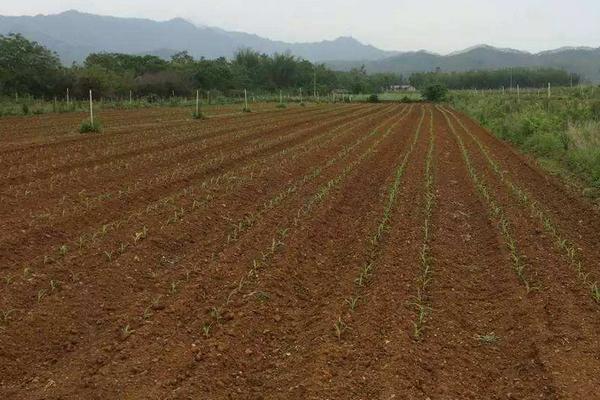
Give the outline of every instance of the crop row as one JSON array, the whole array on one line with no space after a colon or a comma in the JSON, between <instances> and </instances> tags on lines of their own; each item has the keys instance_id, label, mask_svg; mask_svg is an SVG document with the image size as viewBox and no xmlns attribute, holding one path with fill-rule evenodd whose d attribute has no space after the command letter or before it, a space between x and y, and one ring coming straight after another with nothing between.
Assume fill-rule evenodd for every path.
<instances>
[{"instance_id":1,"label":"crop row","mask_svg":"<svg viewBox=\"0 0 600 400\"><path fill-rule=\"evenodd\" d=\"M431 232L432 228L431 223L432 215L435 204L435 195L433 167L433 152L435 147L434 122L433 112L430 108L430 119L429 142L425 163L424 180L424 200L423 213L424 217L423 222L423 239L420 252L420 274L416 281L417 291L414 304L417 314L414 324L414 330L413 334L415 339L421 339L424 329L424 325L431 308L428 301L428 296L427 289L432 279L433 271L433 259L431 253Z\"/></svg>"},{"instance_id":2,"label":"crop row","mask_svg":"<svg viewBox=\"0 0 600 400\"><path fill-rule=\"evenodd\" d=\"M150 175L152 171L147 169L147 165L164 168L176 162L179 168L192 168L196 162L198 152L209 150L213 151L221 148L225 145L248 140L255 137L264 141L265 133L277 134L278 129L286 129L300 127L305 123L312 120L310 116L300 119L267 121L251 126L243 126L238 129L224 128L219 132L209 131L210 134L197 134L194 130L190 138L186 139L178 138L177 145L173 146L160 143L149 146L141 146L137 144L133 150L115 154L103 149L103 157L99 159L88 159L63 167L52 168L52 172L48 170L37 171L31 176L31 180L26 180L27 177L17 177L12 180L18 184L11 184L5 192L16 199L31 196L42 191L47 198L47 191L59 193L77 192L81 189L96 187L105 188L109 183L139 174ZM332 113L329 109L326 115L337 115L349 112L336 110ZM68 184L75 185L69 188Z\"/></svg>"},{"instance_id":3,"label":"crop row","mask_svg":"<svg viewBox=\"0 0 600 400\"><path fill-rule=\"evenodd\" d=\"M269 123L283 123L328 113L334 110L341 110L346 108L304 109L298 112L292 111L274 115L254 115L250 117L234 119L209 119L199 125L198 122L188 120L181 123L170 121L148 121L145 126L133 125L123 125L123 131L109 132L94 136L78 136L58 139L54 136L49 137L53 140L39 144L29 144L20 149L6 150L0 153L2 162L8 167L2 171L1 179L18 178L17 171L40 173L59 168L72 169L77 163L93 161L99 163L107 159L125 156L132 153L179 146L191 143L201 138L212 138L231 131L253 129Z\"/></svg>"},{"instance_id":4,"label":"crop row","mask_svg":"<svg viewBox=\"0 0 600 400\"><path fill-rule=\"evenodd\" d=\"M533 199L529 193L509 179L506 172L500 168L487 149L476 136L472 134L468 128L450 111L446 111L460 124L463 129L476 144L487 161L492 170L498 177L501 182L507 187L514 198L524 207L529 209L531 213L538 221L545 231L550 234L556 246L567 259L570 266L576 273L579 280L588 290L592 298L598 303L600 303L600 287L597 280L588 272L584 265L576 245L562 234L560 228L544 210L539 202Z\"/></svg>"},{"instance_id":5,"label":"crop row","mask_svg":"<svg viewBox=\"0 0 600 400\"><path fill-rule=\"evenodd\" d=\"M88 238L81 238L73 244L59 246L56 255L52 254L43 257L43 264L54 263L63 271L67 268L63 265L68 261L64 258L72 249L72 245L75 250L79 249L80 256L84 245L89 244L98 244L98 240L103 238L112 230L118 229L122 226L131 226L129 218L109 224L104 224L101 229ZM115 261L120 256L129 249L139 245L152 231L148 228L150 224L144 225L140 224L138 229L132 230L131 239L116 243L116 247L99 252L99 256L109 262ZM171 222L176 222L205 206L210 203L212 196L208 195L208 197L195 200L186 208L176 206L173 197L166 198L164 204L176 210ZM337 135L342 134L341 128L348 126L349 122L329 132L336 134L316 146L309 145L319 138L325 137L328 135L319 135L310 139L309 143L305 143L299 148L304 152L309 151L313 151L317 148L333 140ZM30 279L32 275L31 270L44 270L47 277L49 265L33 269L30 263L26 270L23 271L24 278ZM152 213L157 210L153 207L149 206L139 212L143 213ZM42 293L38 300L44 297L45 294L50 293L44 288L40 288L37 294ZM286 148L275 155L288 155L292 149ZM238 173L234 182L237 186L243 182ZM74 259L72 262L79 264L82 259ZM277 163L267 162L267 166L269 167ZM49 279L58 282L62 278ZM211 180L214 184L218 183L218 179ZM252 180L252 171L247 179ZM76 278L81 279L80 273ZM203 185L208 183L204 180ZM152 216L154 221L156 216ZM169 222L165 220L165 225ZM276 198L280 198L279 194Z\"/></svg>"},{"instance_id":6,"label":"crop row","mask_svg":"<svg viewBox=\"0 0 600 400\"><path fill-rule=\"evenodd\" d=\"M425 116L424 108L421 108L421 115L411 142L405 153L396 166L393 173L393 179L388 188L387 193L387 197L381 218L369 241L369 248L367 254L367 258L360 269L356 278L354 281L355 285L354 294L344 300L350 312L354 312L358 305L362 290L371 282L382 243L391 225L392 216L396 204L401 182L405 172L408 161L418 141ZM340 315L333 325L335 334L339 340L348 327L348 323L344 319L342 315Z\"/></svg>"},{"instance_id":7,"label":"crop row","mask_svg":"<svg viewBox=\"0 0 600 400\"><path fill-rule=\"evenodd\" d=\"M401 117L396 120L383 134L379 135L371 145L357 158L344 167L340 173L320 186L313 195L308 198L298 209L291 225L280 226L275 229L274 236L267 246L254 257L246 274L241 277L237 285L225 298L223 302L212 307L211 318L204 323L205 334L208 335L213 327L220 322L220 317L235 295L241 292L241 290L253 280L257 286L259 284L260 270L267 267L277 251L284 246L284 241L293 229L298 227L301 222L311 215L317 205L322 204L331 194L332 190L340 185L362 162L375 153L375 150L380 144L406 116L411 112L411 109ZM374 136L378 134L378 130L387 123L385 122L374 129L369 136ZM338 153L337 157L344 156L344 153ZM328 160L329 164L333 160ZM347 149L342 151L347 152Z\"/></svg>"},{"instance_id":8,"label":"crop row","mask_svg":"<svg viewBox=\"0 0 600 400\"><path fill-rule=\"evenodd\" d=\"M215 170L226 162L230 163L283 144L287 141L299 140L309 133L324 126L336 124L348 118L343 116L316 124L310 127L293 130L290 134L278 136L273 139L263 139L259 142L252 142L244 147L240 146L235 147L233 151L227 152L220 151L216 156L200 163L195 162L183 164L178 162L177 166L162 173L155 175L151 174L155 167L148 171L148 179L143 180L139 177L136 182L127 184L127 186L107 186L105 191L95 196L90 196L84 191L72 195L74 206L68 207L66 195L59 199L53 209L49 209L46 202L44 212L37 215L31 223L36 221L45 221L50 222L53 218L60 217L66 214L72 216L74 212L87 212L107 201L112 200L116 201L120 199L127 200L127 197L134 196L155 187L165 188L170 184L184 183L195 178L199 174ZM120 175L133 172L128 169L118 175ZM85 186L89 186L89 182L85 182ZM153 166L161 167L152 162ZM106 180L101 181L104 186ZM101 179L96 176L96 180ZM110 180L119 180L115 178Z\"/></svg>"},{"instance_id":9,"label":"crop row","mask_svg":"<svg viewBox=\"0 0 600 400\"><path fill-rule=\"evenodd\" d=\"M471 160L469 153L461 137L450 120L447 111L441 108L437 108L443 115L459 147L469 175L477 191L484 199L490 211L491 216L497 221L497 227L501 234L506 247L509 253L512 266L515 273L528 291L535 289L527 276L526 271L526 265L518 247L518 244L512 233L512 227L507 217L505 212L486 185L484 181L479 175Z\"/></svg>"}]
</instances>

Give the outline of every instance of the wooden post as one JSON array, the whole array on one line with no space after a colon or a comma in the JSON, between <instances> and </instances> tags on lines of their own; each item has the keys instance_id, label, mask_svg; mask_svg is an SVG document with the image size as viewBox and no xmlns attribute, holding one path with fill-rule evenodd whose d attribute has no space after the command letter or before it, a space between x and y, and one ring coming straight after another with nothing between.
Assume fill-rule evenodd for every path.
<instances>
[{"instance_id":1,"label":"wooden post","mask_svg":"<svg viewBox=\"0 0 600 400\"><path fill-rule=\"evenodd\" d=\"M93 105L93 103L92 91L90 88L89 93L89 100L90 116L90 120L92 127L94 124Z\"/></svg>"},{"instance_id":2,"label":"wooden post","mask_svg":"<svg viewBox=\"0 0 600 400\"><path fill-rule=\"evenodd\" d=\"M200 115L199 113L199 90L197 90L196 95L196 116L200 117L198 116Z\"/></svg>"},{"instance_id":3,"label":"wooden post","mask_svg":"<svg viewBox=\"0 0 600 400\"><path fill-rule=\"evenodd\" d=\"M210 95L210 91L207 91L207 102L209 106L210 104L210 100L211 102Z\"/></svg>"},{"instance_id":4,"label":"wooden post","mask_svg":"<svg viewBox=\"0 0 600 400\"><path fill-rule=\"evenodd\" d=\"M302 92L302 88L300 88L300 103L304 102L303 101Z\"/></svg>"},{"instance_id":5,"label":"wooden post","mask_svg":"<svg viewBox=\"0 0 600 400\"><path fill-rule=\"evenodd\" d=\"M548 83L547 96L549 100L551 96L551 85L549 81Z\"/></svg>"},{"instance_id":6,"label":"wooden post","mask_svg":"<svg viewBox=\"0 0 600 400\"><path fill-rule=\"evenodd\" d=\"M283 99L282 90L280 90L280 104L283 104Z\"/></svg>"},{"instance_id":7,"label":"wooden post","mask_svg":"<svg viewBox=\"0 0 600 400\"><path fill-rule=\"evenodd\" d=\"M66 89L66 94L67 108L69 108L70 104L70 97L69 88Z\"/></svg>"},{"instance_id":8,"label":"wooden post","mask_svg":"<svg viewBox=\"0 0 600 400\"><path fill-rule=\"evenodd\" d=\"M245 105L245 109L248 110L248 106L247 91L248 90L244 89L244 97Z\"/></svg>"},{"instance_id":9,"label":"wooden post","mask_svg":"<svg viewBox=\"0 0 600 400\"><path fill-rule=\"evenodd\" d=\"M520 99L520 89L519 84L516 85L517 93L517 101L521 100Z\"/></svg>"},{"instance_id":10,"label":"wooden post","mask_svg":"<svg viewBox=\"0 0 600 400\"><path fill-rule=\"evenodd\" d=\"M132 94L132 90L130 90L129 97L129 101L131 105L133 103Z\"/></svg>"}]
</instances>

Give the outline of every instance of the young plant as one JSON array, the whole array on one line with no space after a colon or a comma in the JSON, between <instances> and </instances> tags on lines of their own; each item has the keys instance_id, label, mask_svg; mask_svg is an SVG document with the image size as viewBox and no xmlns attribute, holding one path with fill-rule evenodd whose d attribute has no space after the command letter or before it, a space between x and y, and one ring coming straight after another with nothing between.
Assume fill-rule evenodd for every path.
<instances>
[{"instance_id":1,"label":"young plant","mask_svg":"<svg viewBox=\"0 0 600 400\"><path fill-rule=\"evenodd\" d=\"M484 344L495 344L499 339L498 335L497 337L494 332L492 332L488 334L480 335L478 334L474 336L474 338Z\"/></svg>"},{"instance_id":2,"label":"young plant","mask_svg":"<svg viewBox=\"0 0 600 400\"><path fill-rule=\"evenodd\" d=\"M83 134L88 133L100 133L102 130L102 124L98 121L95 120L93 123L91 121L87 120L83 122L82 122L79 129L79 132Z\"/></svg>"}]
</instances>

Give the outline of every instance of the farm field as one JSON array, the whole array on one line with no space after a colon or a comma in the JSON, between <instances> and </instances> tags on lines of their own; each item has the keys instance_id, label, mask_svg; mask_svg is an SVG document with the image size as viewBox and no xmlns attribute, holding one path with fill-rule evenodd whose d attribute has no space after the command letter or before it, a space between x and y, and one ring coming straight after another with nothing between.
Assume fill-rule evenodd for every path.
<instances>
[{"instance_id":1,"label":"farm field","mask_svg":"<svg viewBox=\"0 0 600 400\"><path fill-rule=\"evenodd\" d=\"M103 114L104 132L87 136L76 133L82 114L0 118L0 398L15 399L576 399L598 398L600 369L600 215L595 206L460 112L442 104L381 104L327 104L281 109L257 106L257 112L214 111L211 118L196 122L185 109L115 110Z\"/></svg>"}]
</instances>

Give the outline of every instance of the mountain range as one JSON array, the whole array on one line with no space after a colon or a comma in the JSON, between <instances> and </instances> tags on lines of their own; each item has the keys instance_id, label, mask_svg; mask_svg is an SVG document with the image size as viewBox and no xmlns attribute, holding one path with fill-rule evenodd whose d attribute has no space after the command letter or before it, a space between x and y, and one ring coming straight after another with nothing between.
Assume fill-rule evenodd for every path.
<instances>
[{"instance_id":1,"label":"mountain range","mask_svg":"<svg viewBox=\"0 0 600 400\"><path fill-rule=\"evenodd\" d=\"M341 37L334 40L309 43L290 43L272 40L248 33L227 31L219 28L199 26L180 18L162 22L147 19L101 16L71 10L59 14L28 16L0 16L0 34L20 33L29 39L37 41L57 53L64 64L83 61L88 54L95 52L118 52L132 54L152 54L167 58L178 51L186 50L196 58L230 57L240 48L251 48L262 53L288 52L314 62L324 62L334 69L345 70L364 65L369 72L393 72L407 75L414 72L432 71L438 68L444 71L458 71L515 67L554 67L580 74L588 81L600 82L600 48L579 47L575 48L563 48L537 53L480 45L445 55L436 54L424 50L412 52L394 52L382 50L370 45L366 45L351 37Z\"/></svg>"}]
</instances>

